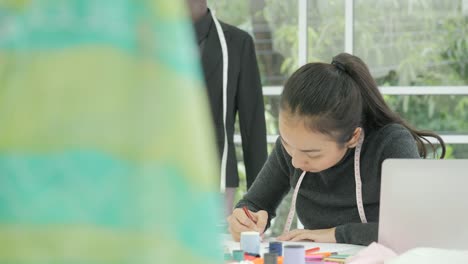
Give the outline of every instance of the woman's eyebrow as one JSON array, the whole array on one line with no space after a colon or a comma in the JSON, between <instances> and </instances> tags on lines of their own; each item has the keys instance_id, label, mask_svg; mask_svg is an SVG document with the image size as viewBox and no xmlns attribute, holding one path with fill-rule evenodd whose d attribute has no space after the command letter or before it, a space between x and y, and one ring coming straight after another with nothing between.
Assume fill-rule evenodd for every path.
<instances>
[{"instance_id":1,"label":"woman's eyebrow","mask_svg":"<svg viewBox=\"0 0 468 264\"><path fill-rule=\"evenodd\" d=\"M315 152L319 152L322 150L318 149L299 149L299 151L307 153ZM279 136L281 140L284 144L289 145L280 134Z\"/></svg>"}]
</instances>

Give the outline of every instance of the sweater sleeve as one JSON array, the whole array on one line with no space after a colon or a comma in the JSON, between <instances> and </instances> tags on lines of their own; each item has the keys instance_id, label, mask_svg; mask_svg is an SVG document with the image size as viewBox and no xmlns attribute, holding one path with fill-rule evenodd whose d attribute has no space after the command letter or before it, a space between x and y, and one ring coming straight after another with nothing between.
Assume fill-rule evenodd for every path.
<instances>
[{"instance_id":1,"label":"sweater sleeve","mask_svg":"<svg viewBox=\"0 0 468 264\"><path fill-rule=\"evenodd\" d=\"M387 134L383 132L383 148L380 159L378 159L379 165L381 167L383 160L390 158L412 158L416 159L420 158L416 143L409 131L400 125L392 125L391 131ZM335 236L337 243L344 243L364 245L368 245L378 239L378 225L377 221L372 223L352 223L341 225L336 227ZM396 130L394 126L399 126ZM380 175L378 175L378 176L380 180Z\"/></svg>"},{"instance_id":2,"label":"sweater sleeve","mask_svg":"<svg viewBox=\"0 0 468 264\"><path fill-rule=\"evenodd\" d=\"M289 177L286 160L283 153L282 148L283 148L279 139L278 139L272 152L269 156L265 164L251 187L241 200L237 203L236 208L247 206L250 210L255 212L261 210L267 211L268 215L267 229L270 225L270 221L275 217L275 213L277 208L284 197L288 192L290 188Z\"/></svg>"}]
</instances>

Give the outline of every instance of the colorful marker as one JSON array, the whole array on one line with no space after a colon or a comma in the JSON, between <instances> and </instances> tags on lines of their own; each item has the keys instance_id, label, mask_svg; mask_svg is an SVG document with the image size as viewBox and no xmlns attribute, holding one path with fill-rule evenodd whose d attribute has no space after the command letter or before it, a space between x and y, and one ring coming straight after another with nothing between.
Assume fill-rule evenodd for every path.
<instances>
[{"instance_id":1,"label":"colorful marker","mask_svg":"<svg viewBox=\"0 0 468 264\"><path fill-rule=\"evenodd\" d=\"M306 255L313 254L315 252L320 250L320 247L316 247L308 249L305 251Z\"/></svg>"}]
</instances>

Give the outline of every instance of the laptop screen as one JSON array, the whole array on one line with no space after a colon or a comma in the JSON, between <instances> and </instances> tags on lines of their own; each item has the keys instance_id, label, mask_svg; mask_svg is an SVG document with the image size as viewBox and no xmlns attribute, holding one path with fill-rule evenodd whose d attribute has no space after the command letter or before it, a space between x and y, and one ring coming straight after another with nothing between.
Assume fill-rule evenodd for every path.
<instances>
[{"instance_id":1,"label":"laptop screen","mask_svg":"<svg viewBox=\"0 0 468 264\"><path fill-rule=\"evenodd\" d=\"M468 160L445 160L389 159L383 162L382 171L381 193L378 242L400 253L415 247L430 247L450 249L468 249Z\"/></svg>"}]
</instances>

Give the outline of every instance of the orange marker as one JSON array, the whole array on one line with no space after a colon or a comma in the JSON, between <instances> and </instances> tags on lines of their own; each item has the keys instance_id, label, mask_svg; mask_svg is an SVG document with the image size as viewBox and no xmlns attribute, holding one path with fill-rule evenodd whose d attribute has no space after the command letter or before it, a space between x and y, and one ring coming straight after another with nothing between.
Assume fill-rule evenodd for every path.
<instances>
[{"instance_id":1,"label":"orange marker","mask_svg":"<svg viewBox=\"0 0 468 264\"><path fill-rule=\"evenodd\" d=\"M310 256L319 255L325 257L323 258L328 257L332 255L332 252L316 252L318 253L307 254Z\"/></svg>"}]
</instances>

